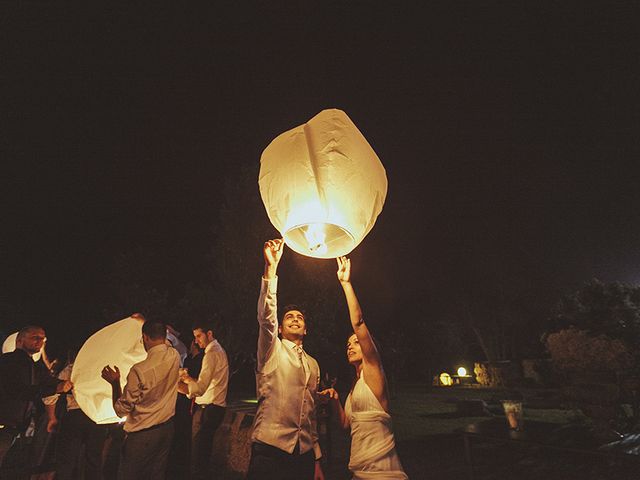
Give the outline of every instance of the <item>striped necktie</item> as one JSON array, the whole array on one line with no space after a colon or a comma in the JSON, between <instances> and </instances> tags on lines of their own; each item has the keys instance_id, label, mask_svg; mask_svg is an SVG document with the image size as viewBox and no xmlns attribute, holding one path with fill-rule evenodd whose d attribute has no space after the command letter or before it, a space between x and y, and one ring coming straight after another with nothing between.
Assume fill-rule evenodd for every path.
<instances>
[{"instance_id":1,"label":"striped necktie","mask_svg":"<svg viewBox=\"0 0 640 480\"><path fill-rule=\"evenodd\" d=\"M298 345L294 345L294 348L298 355L299 360L305 374L305 382L308 380L310 372L308 362L306 356L302 347Z\"/></svg>"}]
</instances>

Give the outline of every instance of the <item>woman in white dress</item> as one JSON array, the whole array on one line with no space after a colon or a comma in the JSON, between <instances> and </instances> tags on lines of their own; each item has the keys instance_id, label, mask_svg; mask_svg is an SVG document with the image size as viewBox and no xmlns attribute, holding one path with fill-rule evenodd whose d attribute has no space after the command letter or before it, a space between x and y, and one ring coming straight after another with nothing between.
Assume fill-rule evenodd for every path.
<instances>
[{"instance_id":1,"label":"woman in white dress","mask_svg":"<svg viewBox=\"0 0 640 480\"><path fill-rule=\"evenodd\" d=\"M347 341L347 357L350 364L355 368L357 380L345 403L344 410L339 400L337 392L333 389L325 390L319 394L329 397L338 413L341 425L346 429L351 428L352 441L349 468L353 476L353 480L404 480L409 479L403 470L395 448L395 442L389 413L389 399L386 379L381 362L379 353L364 321L360 306L350 280L350 260L341 256L338 260L338 270L337 275L345 294L349 310L350 318L354 333Z\"/></svg>"}]
</instances>

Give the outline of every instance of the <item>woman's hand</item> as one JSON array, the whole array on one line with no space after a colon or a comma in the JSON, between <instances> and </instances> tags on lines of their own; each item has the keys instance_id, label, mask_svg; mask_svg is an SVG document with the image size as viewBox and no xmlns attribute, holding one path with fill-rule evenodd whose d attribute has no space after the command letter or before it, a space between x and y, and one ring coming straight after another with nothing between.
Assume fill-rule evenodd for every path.
<instances>
[{"instance_id":1,"label":"woman's hand","mask_svg":"<svg viewBox=\"0 0 640 480\"><path fill-rule=\"evenodd\" d=\"M350 283L350 272L351 268L350 261L347 257L338 257L336 258L338 266L337 277L341 284Z\"/></svg>"}]
</instances>

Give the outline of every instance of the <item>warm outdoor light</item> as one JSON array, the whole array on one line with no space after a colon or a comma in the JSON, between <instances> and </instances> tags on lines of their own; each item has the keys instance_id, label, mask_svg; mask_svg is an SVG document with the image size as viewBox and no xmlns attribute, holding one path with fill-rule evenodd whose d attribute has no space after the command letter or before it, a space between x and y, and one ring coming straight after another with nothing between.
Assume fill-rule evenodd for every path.
<instances>
[{"instance_id":1,"label":"warm outdoor light","mask_svg":"<svg viewBox=\"0 0 640 480\"><path fill-rule=\"evenodd\" d=\"M79 351L73 366L71 379L74 385L74 397L84 413L97 423L102 424L115 423L123 421L113 411L111 386L101 376L101 371L105 365L118 366L121 374L121 387L125 385L127 376L132 365L141 361L147 357L141 339L143 322L139 319L130 317L109 325L96 332L87 340Z\"/></svg>"},{"instance_id":2,"label":"warm outdoor light","mask_svg":"<svg viewBox=\"0 0 640 480\"><path fill-rule=\"evenodd\" d=\"M444 386L452 386L453 384L453 380L449 374L445 372L444 372L439 375L440 384Z\"/></svg>"},{"instance_id":3,"label":"warm outdoor light","mask_svg":"<svg viewBox=\"0 0 640 480\"><path fill-rule=\"evenodd\" d=\"M342 110L333 109L322 111L306 123L276 137L262 153L259 185L262 199L271 222L282 235L288 246L300 254L318 258L331 258L348 254L360 243L372 228L383 207L387 191L387 180L385 170L375 152L355 125Z\"/></svg>"},{"instance_id":4,"label":"warm outdoor light","mask_svg":"<svg viewBox=\"0 0 640 480\"><path fill-rule=\"evenodd\" d=\"M462 367L459 367L457 370L457 372L458 376L463 377L467 375L467 371L466 368Z\"/></svg>"}]
</instances>

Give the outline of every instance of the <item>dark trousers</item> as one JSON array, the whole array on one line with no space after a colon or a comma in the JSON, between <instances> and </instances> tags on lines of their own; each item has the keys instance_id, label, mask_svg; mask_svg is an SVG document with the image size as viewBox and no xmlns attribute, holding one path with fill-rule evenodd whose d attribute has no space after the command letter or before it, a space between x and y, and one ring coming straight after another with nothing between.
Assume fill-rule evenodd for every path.
<instances>
[{"instance_id":1,"label":"dark trousers","mask_svg":"<svg viewBox=\"0 0 640 480\"><path fill-rule=\"evenodd\" d=\"M2 466L3 460L6 455L11 448L20 431L12 427L6 426L0 430L0 467Z\"/></svg>"},{"instance_id":2,"label":"dark trousers","mask_svg":"<svg viewBox=\"0 0 640 480\"><path fill-rule=\"evenodd\" d=\"M299 446L291 454L272 446L260 443L253 443L250 463L246 480L313 480L315 472L315 458L314 451L311 450L303 454L297 453Z\"/></svg>"},{"instance_id":3,"label":"dark trousers","mask_svg":"<svg viewBox=\"0 0 640 480\"><path fill-rule=\"evenodd\" d=\"M172 419L164 423L138 432L127 433L123 442L120 458L120 463L118 471L118 480L164 480L166 472L168 458L174 433L174 425Z\"/></svg>"},{"instance_id":4,"label":"dark trousers","mask_svg":"<svg viewBox=\"0 0 640 480\"><path fill-rule=\"evenodd\" d=\"M87 480L102 479L102 453L107 434L106 426L96 424L79 409L74 409L66 412L62 419L58 436L56 442L56 480L69 480L83 478ZM80 456L84 450L84 457Z\"/></svg>"},{"instance_id":5,"label":"dark trousers","mask_svg":"<svg viewBox=\"0 0 640 480\"><path fill-rule=\"evenodd\" d=\"M212 461L211 463L213 440L216 431L223 421L226 409L216 405L210 404L203 408L196 404L192 419L191 464L191 479L215 478L215 473L212 468Z\"/></svg>"}]
</instances>

